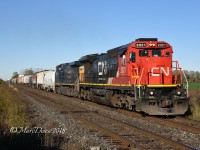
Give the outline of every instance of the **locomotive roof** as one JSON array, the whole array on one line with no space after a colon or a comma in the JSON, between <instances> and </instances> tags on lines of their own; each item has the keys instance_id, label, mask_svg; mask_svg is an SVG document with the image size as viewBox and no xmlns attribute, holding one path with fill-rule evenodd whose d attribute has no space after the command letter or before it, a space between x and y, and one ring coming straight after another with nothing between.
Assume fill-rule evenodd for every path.
<instances>
[{"instance_id":1,"label":"locomotive roof","mask_svg":"<svg viewBox=\"0 0 200 150\"><path fill-rule=\"evenodd\" d=\"M158 38L139 38L134 41L158 41Z\"/></svg>"},{"instance_id":2,"label":"locomotive roof","mask_svg":"<svg viewBox=\"0 0 200 150\"><path fill-rule=\"evenodd\" d=\"M86 55L81 57L79 60L81 62L89 61L93 61L98 55L99 54L89 54L91 55Z\"/></svg>"},{"instance_id":3,"label":"locomotive roof","mask_svg":"<svg viewBox=\"0 0 200 150\"><path fill-rule=\"evenodd\" d=\"M120 46L119 46L115 48L111 49L107 51L109 57L117 57L119 55L123 55L125 51L126 51L128 47L131 43L127 44L124 45Z\"/></svg>"},{"instance_id":4,"label":"locomotive roof","mask_svg":"<svg viewBox=\"0 0 200 150\"><path fill-rule=\"evenodd\" d=\"M127 45L124 45L120 47L119 48L118 53L119 55L123 55L127 49L130 44L125 44Z\"/></svg>"},{"instance_id":5,"label":"locomotive roof","mask_svg":"<svg viewBox=\"0 0 200 150\"><path fill-rule=\"evenodd\" d=\"M71 65L69 66L76 67L81 66L81 62L79 61L75 61L68 64Z\"/></svg>"},{"instance_id":6,"label":"locomotive roof","mask_svg":"<svg viewBox=\"0 0 200 150\"><path fill-rule=\"evenodd\" d=\"M38 71L33 74L36 74L42 72L49 71L49 69L45 69L45 70Z\"/></svg>"}]
</instances>

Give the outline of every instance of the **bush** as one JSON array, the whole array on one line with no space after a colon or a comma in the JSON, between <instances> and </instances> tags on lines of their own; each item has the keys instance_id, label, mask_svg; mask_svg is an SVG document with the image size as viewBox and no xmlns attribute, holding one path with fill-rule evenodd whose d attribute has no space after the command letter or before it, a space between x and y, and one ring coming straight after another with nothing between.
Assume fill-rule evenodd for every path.
<instances>
[{"instance_id":1,"label":"bush","mask_svg":"<svg viewBox=\"0 0 200 150\"><path fill-rule=\"evenodd\" d=\"M198 120L200 120L200 93L197 89L196 91L190 91L190 108L192 113L190 117L190 118Z\"/></svg>"}]
</instances>

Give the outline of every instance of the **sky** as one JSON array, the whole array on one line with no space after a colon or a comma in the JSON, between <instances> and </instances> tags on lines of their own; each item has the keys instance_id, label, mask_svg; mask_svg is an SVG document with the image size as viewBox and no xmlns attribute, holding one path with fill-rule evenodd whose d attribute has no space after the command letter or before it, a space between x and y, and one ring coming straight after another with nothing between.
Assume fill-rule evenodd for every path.
<instances>
[{"instance_id":1,"label":"sky","mask_svg":"<svg viewBox=\"0 0 200 150\"><path fill-rule=\"evenodd\" d=\"M179 61L181 67L186 70L200 71L200 0L168 0L166 1L156 0L71 0L0 0L0 78L6 80L12 77L13 72L21 73L23 69L31 68L54 69L57 65L77 60L82 56L89 54L106 52L108 50L131 42L138 38L149 38L153 37L166 42L173 46L173 59Z\"/></svg>"}]
</instances>

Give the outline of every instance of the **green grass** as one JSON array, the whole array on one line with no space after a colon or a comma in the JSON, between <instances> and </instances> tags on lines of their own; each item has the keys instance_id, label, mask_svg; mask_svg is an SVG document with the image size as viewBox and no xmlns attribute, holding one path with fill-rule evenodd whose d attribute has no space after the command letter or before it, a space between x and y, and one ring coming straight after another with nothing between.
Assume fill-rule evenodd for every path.
<instances>
[{"instance_id":1,"label":"green grass","mask_svg":"<svg viewBox=\"0 0 200 150\"><path fill-rule=\"evenodd\" d=\"M189 90L200 90L200 83L189 83Z\"/></svg>"}]
</instances>

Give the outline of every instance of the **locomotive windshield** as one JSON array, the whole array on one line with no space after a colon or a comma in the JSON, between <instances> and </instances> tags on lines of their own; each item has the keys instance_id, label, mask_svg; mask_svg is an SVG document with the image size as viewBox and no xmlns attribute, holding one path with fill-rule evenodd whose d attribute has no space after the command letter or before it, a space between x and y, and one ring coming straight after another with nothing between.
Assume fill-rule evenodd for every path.
<instances>
[{"instance_id":1,"label":"locomotive windshield","mask_svg":"<svg viewBox=\"0 0 200 150\"><path fill-rule=\"evenodd\" d=\"M157 57L161 56L161 50L159 50L155 49L157 50L152 50L152 55L153 57Z\"/></svg>"},{"instance_id":2,"label":"locomotive windshield","mask_svg":"<svg viewBox=\"0 0 200 150\"><path fill-rule=\"evenodd\" d=\"M170 52L166 52L165 55L166 57L170 57Z\"/></svg>"},{"instance_id":3,"label":"locomotive windshield","mask_svg":"<svg viewBox=\"0 0 200 150\"><path fill-rule=\"evenodd\" d=\"M148 56L148 50L140 50L139 52L139 56Z\"/></svg>"},{"instance_id":4,"label":"locomotive windshield","mask_svg":"<svg viewBox=\"0 0 200 150\"><path fill-rule=\"evenodd\" d=\"M143 50L139 50L139 56L142 57L147 57L149 56L152 57L150 56L155 57L161 57L162 55L162 50L160 49L148 49L150 50L145 49ZM169 57L170 56L170 52L166 52L165 55L165 56Z\"/></svg>"}]
</instances>

